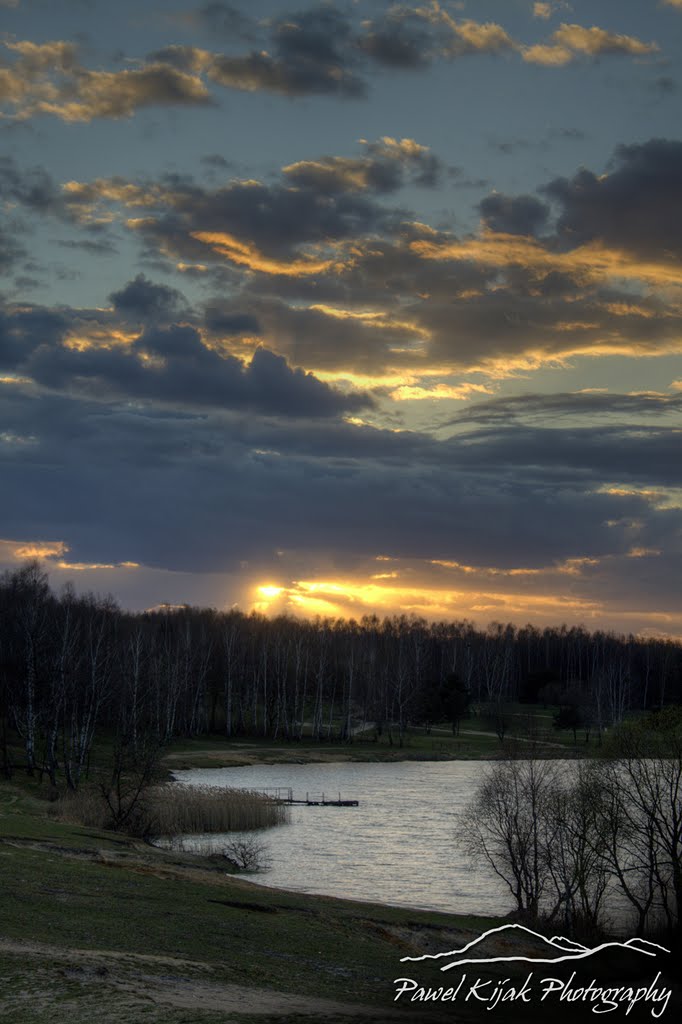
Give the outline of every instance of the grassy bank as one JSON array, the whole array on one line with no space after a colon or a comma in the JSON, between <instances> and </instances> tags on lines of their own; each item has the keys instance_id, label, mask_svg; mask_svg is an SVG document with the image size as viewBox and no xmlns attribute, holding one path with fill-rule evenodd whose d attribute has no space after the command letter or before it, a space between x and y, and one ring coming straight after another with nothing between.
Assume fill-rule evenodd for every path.
<instances>
[{"instance_id":1,"label":"grassy bank","mask_svg":"<svg viewBox=\"0 0 682 1024\"><path fill-rule=\"evenodd\" d=\"M0 1015L17 1024L116 1022L203 1022L239 1020L242 1010L249 1020L335 1019L345 1004L361 1004L388 1019L400 955L422 949L423 941L442 944L474 934L488 922L294 894L255 886L210 859L152 849L117 834L71 824L48 817L36 784L0 784Z\"/></svg>"},{"instance_id":2,"label":"grassy bank","mask_svg":"<svg viewBox=\"0 0 682 1024\"><path fill-rule=\"evenodd\" d=\"M456 736L446 724L433 726L428 734L423 727L408 727L401 746L395 733L391 737L385 731L377 738L371 728L356 734L350 743L333 740L318 742L305 734L301 740L293 741L235 737L230 739L218 735L174 742L167 750L164 764L171 769L248 766L252 764L303 763L351 761L366 762L387 762L407 760L485 760L500 757L504 746L486 716L473 714L462 722ZM586 739L580 732L575 742L571 732L553 729L553 719L557 709L510 704L505 742L530 743L529 733L536 750L545 758L596 756L602 748L595 732Z\"/></svg>"}]
</instances>

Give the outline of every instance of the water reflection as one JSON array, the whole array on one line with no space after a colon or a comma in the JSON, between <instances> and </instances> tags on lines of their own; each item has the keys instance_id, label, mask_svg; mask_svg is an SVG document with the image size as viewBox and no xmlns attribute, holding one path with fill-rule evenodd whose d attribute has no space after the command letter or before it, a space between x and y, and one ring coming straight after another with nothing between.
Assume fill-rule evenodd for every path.
<instances>
[{"instance_id":1,"label":"water reflection","mask_svg":"<svg viewBox=\"0 0 682 1024\"><path fill-rule=\"evenodd\" d=\"M253 879L267 885L300 891L428 909L489 915L504 914L513 909L513 901L488 865L472 865L455 843L458 813L469 800L482 774L484 762L405 762L377 764L352 763L261 766L245 768L203 769L175 772L175 778L183 783L254 789L290 786L298 796L307 792L359 800L359 807L291 807L290 823L258 834L267 841L271 870Z\"/></svg>"}]
</instances>

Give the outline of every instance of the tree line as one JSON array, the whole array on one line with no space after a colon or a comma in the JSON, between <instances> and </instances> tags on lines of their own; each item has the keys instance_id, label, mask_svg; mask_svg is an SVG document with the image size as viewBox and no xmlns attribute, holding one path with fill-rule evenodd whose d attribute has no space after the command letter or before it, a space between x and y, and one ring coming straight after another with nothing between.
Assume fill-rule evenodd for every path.
<instances>
[{"instance_id":1,"label":"tree line","mask_svg":"<svg viewBox=\"0 0 682 1024\"><path fill-rule=\"evenodd\" d=\"M111 598L77 594L70 584L55 594L41 564L31 561L0 577L0 768L8 775L12 769L11 748L19 738L26 770L44 772L54 782L59 767L70 789L76 789L85 772L96 730L112 730L132 752L150 738L162 745L175 738L220 733L226 736L259 736L271 739L351 742L358 723L372 723L376 735L401 746L407 727L449 722L454 730L472 704L489 712L501 739L505 732L505 707L512 701L559 704L566 726L601 732L635 710L655 709L679 702L682 694L682 645L671 640L618 635L576 627L518 627L496 623L483 630L466 621L429 623L417 617L305 620L181 606L135 614L121 610Z\"/></svg>"}]
</instances>

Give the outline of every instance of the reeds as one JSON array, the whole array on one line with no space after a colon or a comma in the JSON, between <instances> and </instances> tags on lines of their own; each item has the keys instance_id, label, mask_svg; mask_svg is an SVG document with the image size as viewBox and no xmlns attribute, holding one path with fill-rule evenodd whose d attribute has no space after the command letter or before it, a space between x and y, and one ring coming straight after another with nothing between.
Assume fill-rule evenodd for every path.
<instances>
[{"instance_id":1,"label":"reeds","mask_svg":"<svg viewBox=\"0 0 682 1024\"><path fill-rule=\"evenodd\" d=\"M81 785L75 792L69 791L63 794L57 801L50 804L48 808L48 813L63 821L97 829L105 829L111 826L111 814L102 794L99 789L93 786Z\"/></svg>"},{"instance_id":2,"label":"reeds","mask_svg":"<svg viewBox=\"0 0 682 1024\"><path fill-rule=\"evenodd\" d=\"M257 792L247 790L192 786L170 783L151 789L147 802L155 825L155 834L169 836L184 834L239 832L258 830L284 823L287 819L286 807Z\"/></svg>"},{"instance_id":3,"label":"reeds","mask_svg":"<svg viewBox=\"0 0 682 1024\"><path fill-rule=\"evenodd\" d=\"M287 822L287 808L256 791L191 786L174 783L168 783L147 788L139 798L132 813L126 817L120 830L136 836L176 836L186 834L244 832L267 828ZM95 787L82 787L74 793L67 794L49 808L51 812L61 819L94 828L108 829L113 827L111 811L102 790Z\"/></svg>"}]
</instances>

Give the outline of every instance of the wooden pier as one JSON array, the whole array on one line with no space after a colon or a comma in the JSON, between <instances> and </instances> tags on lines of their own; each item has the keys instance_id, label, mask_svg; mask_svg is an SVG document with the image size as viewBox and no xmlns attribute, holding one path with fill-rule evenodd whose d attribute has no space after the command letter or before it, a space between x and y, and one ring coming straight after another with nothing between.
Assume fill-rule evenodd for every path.
<instances>
[{"instance_id":1,"label":"wooden pier","mask_svg":"<svg viewBox=\"0 0 682 1024\"><path fill-rule=\"evenodd\" d=\"M295 795L291 787L274 787L257 791L278 803L289 805L314 806L359 807L359 800L342 799L339 792L336 797L325 793L317 794L306 792L304 796Z\"/></svg>"}]
</instances>

